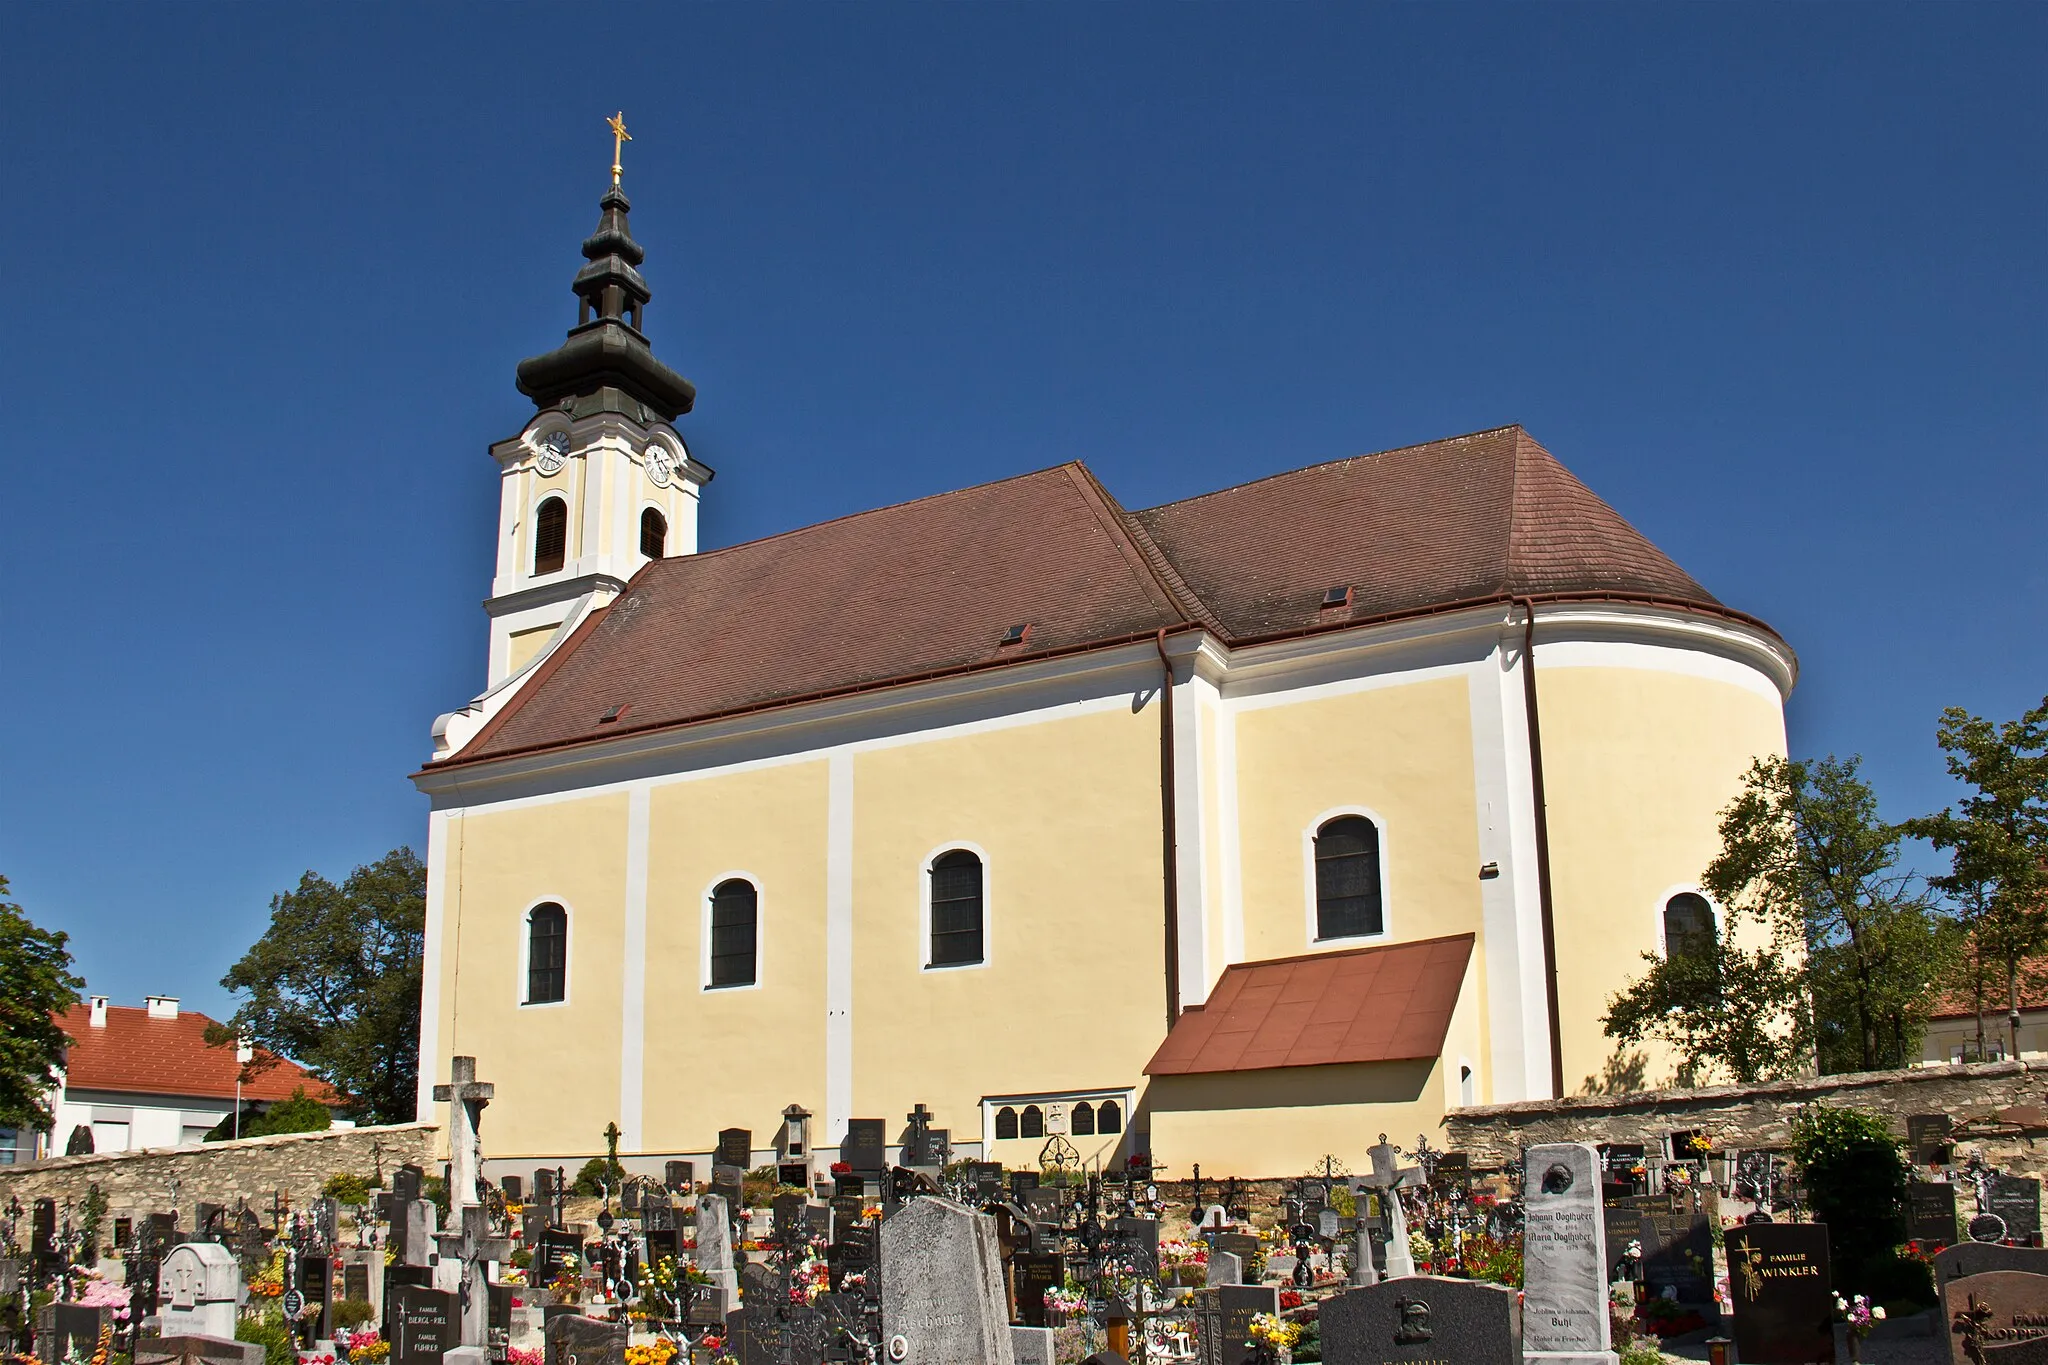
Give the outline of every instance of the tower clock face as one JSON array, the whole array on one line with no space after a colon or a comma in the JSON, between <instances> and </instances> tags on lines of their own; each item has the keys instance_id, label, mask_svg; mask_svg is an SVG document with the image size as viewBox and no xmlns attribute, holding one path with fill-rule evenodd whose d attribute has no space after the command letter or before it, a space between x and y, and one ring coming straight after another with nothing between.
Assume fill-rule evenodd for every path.
<instances>
[{"instance_id":1,"label":"tower clock face","mask_svg":"<svg viewBox=\"0 0 2048 1365\"><path fill-rule=\"evenodd\" d=\"M536 460L537 466L544 475L551 475L560 470L566 461L570 444L568 433L556 429L541 439Z\"/></svg>"},{"instance_id":2,"label":"tower clock face","mask_svg":"<svg viewBox=\"0 0 2048 1365\"><path fill-rule=\"evenodd\" d=\"M649 478L656 486L667 488L675 471L675 458L666 448L658 444L651 444L644 454L644 467Z\"/></svg>"}]
</instances>

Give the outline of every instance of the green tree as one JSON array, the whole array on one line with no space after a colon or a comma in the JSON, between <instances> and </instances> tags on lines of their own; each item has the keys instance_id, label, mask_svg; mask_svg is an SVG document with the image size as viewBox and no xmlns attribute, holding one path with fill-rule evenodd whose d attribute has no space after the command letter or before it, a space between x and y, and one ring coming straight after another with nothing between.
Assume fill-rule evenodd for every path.
<instances>
[{"instance_id":1,"label":"green tree","mask_svg":"<svg viewBox=\"0 0 2048 1365\"><path fill-rule=\"evenodd\" d=\"M1812 1031L1822 1072L1905 1066L1916 1055L1937 984L1956 945L1951 926L1937 915L1924 889L1898 863L1906 828L1882 821L1872 787L1858 775L1858 758L1766 759L1753 762L1737 798L1721 816L1722 849L1702 875L1702 887L1724 907L1731 918L1765 925L1774 951L1787 963L1802 963L1812 1010Z\"/></svg>"},{"instance_id":2,"label":"green tree","mask_svg":"<svg viewBox=\"0 0 2048 1365\"><path fill-rule=\"evenodd\" d=\"M1671 1045L1680 1057L1680 1084L1691 1084L1722 1076L1744 1085L1795 1074L1808 1052L1808 1019L1802 974L1773 948L1738 949L1723 932L1710 940L1667 955L1643 954L1649 970L1610 1001L1604 1022L1607 1033L1628 1046L1653 1038ZM1728 1001L1742 1001L1741 1009L1729 1008Z\"/></svg>"},{"instance_id":3,"label":"green tree","mask_svg":"<svg viewBox=\"0 0 2048 1365\"><path fill-rule=\"evenodd\" d=\"M1792 1123L1792 1150L1815 1218L1827 1225L1837 1291L1869 1294L1876 1300L1929 1302L1933 1297L1924 1266L1902 1259L1897 1252L1908 1233L1907 1208L1909 1167L1883 1116L1851 1108L1834 1108L1816 1103L1801 1109Z\"/></svg>"},{"instance_id":4,"label":"green tree","mask_svg":"<svg viewBox=\"0 0 2048 1365\"><path fill-rule=\"evenodd\" d=\"M55 1122L46 1102L70 1039L55 1022L58 1015L77 1003L84 981L72 973L67 934L40 929L31 922L22 907L4 899L9 891L7 879L0 875L0 1126L44 1130Z\"/></svg>"},{"instance_id":5,"label":"green tree","mask_svg":"<svg viewBox=\"0 0 2048 1365\"><path fill-rule=\"evenodd\" d=\"M208 1030L208 1042L229 1046L241 1032L271 1052L297 1060L343 1095L354 1115L371 1122L406 1122L415 1116L420 993L425 911L425 868L413 851L400 847L373 863L356 868L340 886L309 870L295 890L272 898L270 924L262 936L222 979L222 986L246 998L228 1022Z\"/></svg>"},{"instance_id":6,"label":"green tree","mask_svg":"<svg viewBox=\"0 0 2048 1365\"><path fill-rule=\"evenodd\" d=\"M330 1127L331 1112L325 1104L308 1096L303 1086L296 1087L290 1097L272 1105L252 1122L243 1124L242 1132L245 1137L304 1132L325 1131Z\"/></svg>"},{"instance_id":7,"label":"green tree","mask_svg":"<svg viewBox=\"0 0 2048 1365\"><path fill-rule=\"evenodd\" d=\"M1945 710L1936 735L1950 774L1971 790L1968 796L1939 814L1908 822L1907 830L1951 854L1951 871L1931 881L1956 909L1969 934L1971 957L1958 984L1972 994L1978 1013L1978 1055L1984 1051L1984 1002L1994 966L2007 1000L2011 1055L2018 1055L2019 989L2028 958L2048 946L2048 697L2015 721L1992 722L1955 707Z\"/></svg>"}]
</instances>

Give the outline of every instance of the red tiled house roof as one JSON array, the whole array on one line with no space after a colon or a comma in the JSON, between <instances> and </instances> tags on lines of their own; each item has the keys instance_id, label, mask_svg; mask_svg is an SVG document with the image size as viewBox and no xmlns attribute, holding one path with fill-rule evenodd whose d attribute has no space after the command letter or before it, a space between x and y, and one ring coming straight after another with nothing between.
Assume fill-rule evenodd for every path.
<instances>
[{"instance_id":1,"label":"red tiled house roof","mask_svg":"<svg viewBox=\"0 0 2048 1365\"><path fill-rule=\"evenodd\" d=\"M181 1009L174 1018L152 1018L145 1008L107 1006L105 1026L92 1027L90 1005L79 1004L60 1014L58 1022L72 1040L65 1059L67 1089L209 1098L234 1101L238 1066L234 1045L211 1047L204 1041L205 1030L215 1022L201 1013ZM244 1101L274 1101L289 1098L295 1088L303 1086L309 1096L331 1105L341 1099L331 1088L294 1063L259 1048L241 1090Z\"/></svg>"},{"instance_id":2,"label":"red tiled house roof","mask_svg":"<svg viewBox=\"0 0 2048 1365\"><path fill-rule=\"evenodd\" d=\"M1238 964L1226 967L1205 1005L1184 1010L1144 1071L1156 1076L1349 1063L1431 1059L1440 1056L1473 949L1473 934Z\"/></svg>"},{"instance_id":3,"label":"red tiled house roof","mask_svg":"<svg viewBox=\"0 0 2048 1365\"><path fill-rule=\"evenodd\" d=\"M1132 514L1121 509L1079 463L849 516L738 546L649 562L615 603L583 623L464 750L434 766L480 761L1123 641L1199 625L1231 644L1518 596L1650 600L1739 619L1566 470L1518 425L1321 465ZM1349 608L1321 610L1325 588L1353 587ZM1031 624L1022 646L1000 645L1006 627Z\"/></svg>"}]
</instances>

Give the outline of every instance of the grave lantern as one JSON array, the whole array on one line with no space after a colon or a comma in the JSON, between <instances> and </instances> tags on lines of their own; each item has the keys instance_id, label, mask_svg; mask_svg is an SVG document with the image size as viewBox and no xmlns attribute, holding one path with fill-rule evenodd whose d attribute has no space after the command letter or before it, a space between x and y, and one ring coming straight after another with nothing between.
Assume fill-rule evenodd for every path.
<instances>
[{"instance_id":1,"label":"grave lantern","mask_svg":"<svg viewBox=\"0 0 2048 1365\"><path fill-rule=\"evenodd\" d=\"M809 1150L808 1125L812 1115L798 1104L790 1104L783 1112L784 1126L782 1138L783 1158L788 1161L798 1160L806 1156Z\"/></svg>"}]
</instances>

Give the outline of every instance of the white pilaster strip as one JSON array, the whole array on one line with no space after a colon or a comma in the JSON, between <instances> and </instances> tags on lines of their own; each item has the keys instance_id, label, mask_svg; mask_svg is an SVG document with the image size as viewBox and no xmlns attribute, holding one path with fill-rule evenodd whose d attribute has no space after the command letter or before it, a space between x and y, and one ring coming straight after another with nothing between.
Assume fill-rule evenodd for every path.
<instances>
[{"instance_id":1,"label":"white pilaster strip","mask_svg":"<svg viewBox=\"0 0 2048 1365\"><path fill-rule=\"evenodd\" d=\"M1220 899L1224 961L1219 967L1245 961L1245 944L1235 705L1219 699L1216 709L1216 780L1219 789L1218 816L1220 845L1219 852Z\"/></svg>"},{"instance_id":2,"label":"white pilaster strip","mask_svg":"<svg viewBox=\"0 0 2048 1365\"><path fill-rule=\"evenodd\" d=\"M645 783L634 785L629 794L625 887L624 941L621 992L622 1017L619 1108L622 1148L636 1152L642 1149L645 1021L645 966L647 922L650 791Z\"/></svg>"},{"instance_id":3,"label":"white pilaster strip","mask_svg":"<svg viewBox=\"0 0 2048 1365\"><path fill-rule=\"evenodd\" d=\"M427 876L421 989L416 1119L429 1122L434 1116L432 1089L440 1074L439 1061L443 940L447 929L445 908L446 890L450 876L448 852L448 830L454 811L433 811L429 816L427 847Z\"/></svg>"},{"instance_id":4,"label":"white pilaster strip","mask_svg":"<svg viewBox=\"0 0 2048 1365\"><path fill-rule=\"evenodd\" d=\"M1498 645L1473 673L1475 780L1480 800L1482 861L1498 861L1502 875L1482 884L1482 907L1487 939L1486 962L1492 1059L1491 1103L1550 1096L1550 1039L1536 849L1536 824L1519 626L1505 625Z\"/></svg>"},{"instance_id":5,"label":"white pilaster strip","mask_svg":"<svg viewBox=\"0 0 2048 1365\"><path fill-rule=\"evenodd\" d=\"M828 809L826 863L826 1082L825 1127L827 1144L836 1145L843 1139L852 1114L854 1057L853 1011L854 995L854 932L853 875L854 858L854 774L852 753L842 749L832 753L828 762Z\"/></svg>"},{"instance_id":6,"label":"white pilaster strip","mask_svg":"<svg viewBox=\"0 0 2048 1365\"><path fill-rule=\"evenodd\" d=\"M1216 693L1212 685L1197 676L1180 685L1174 725L1175 769L1175 800L1179 993L1183 1007L1205 1002L1210 984L1206 881L1204 786L1200 732L1205 710L1214 704Z\"/></svg>"}]
</instances>

